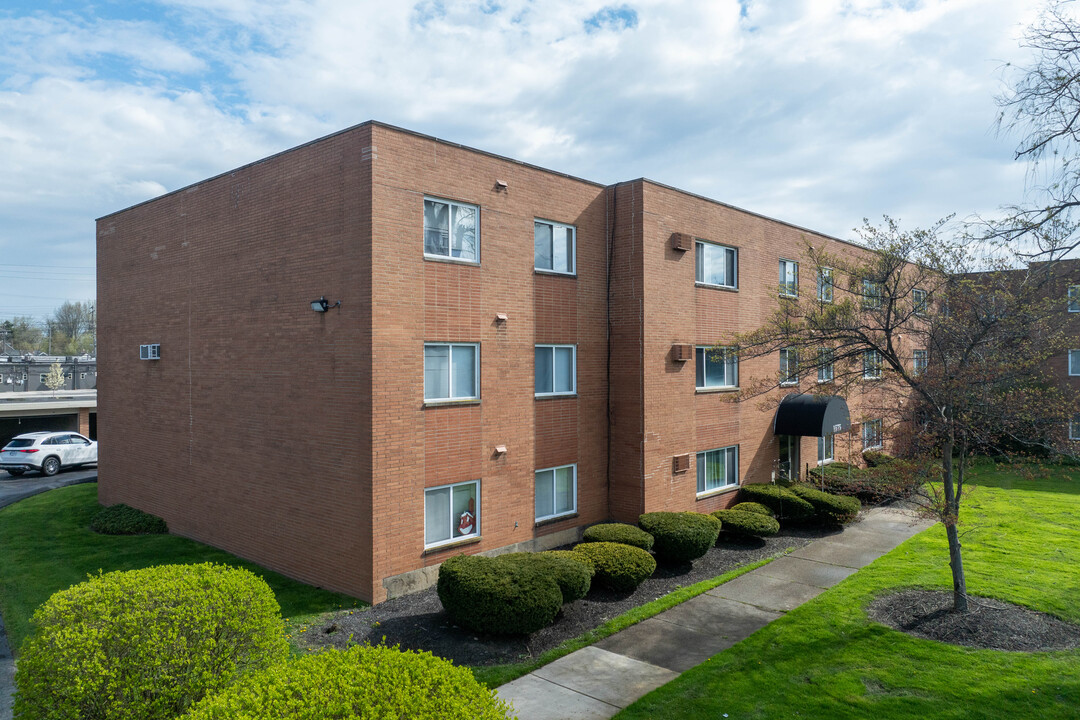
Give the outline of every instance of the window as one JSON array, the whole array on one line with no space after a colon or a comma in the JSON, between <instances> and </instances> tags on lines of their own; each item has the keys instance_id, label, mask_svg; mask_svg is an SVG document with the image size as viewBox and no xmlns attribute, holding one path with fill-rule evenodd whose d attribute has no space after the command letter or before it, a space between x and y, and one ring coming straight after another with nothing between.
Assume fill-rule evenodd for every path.
<instances>
[{"instance_id":1,"label":"window","mask_svg":"<svg viewBox=\"0 0 1080 720\"><path fill-rule=\"evenodd\" d=\"M818 437L818 464L822 465L835 460L834 451L834 434L828 434L823 437Z\"/></svg>"},{"instance_id":2,"label":"window","mask_svg":"<svg viewBox=\"0 0 1080 720\"><path fill-rule=\"evenodd\" d=\"M926 370L928 363L928 350L913 350L913 374L917 376L922 374Z\"/></svg>"},{"instance_id":3,"label":"window","mask_svg":"<svg viewBox=\"0 0 1080 720\"><path fill-rule=\"evenodd\" d=\"M1080 440L1080 416L1075 416L1069 420L1069 440Z\"/></svg>"},{"instance_id":4,"label":"window","mask_svg":"<svg viewBox=\"0 0 1080 720\"><path fill-rule=\"evenodd\" d=\"M1076 349L1069 349L1068 371L1070 376L1076 376L1080 375L1080 350Z\"/></svg>"},{"instance_id":5,"label":"window","mask_svg":"<svg viewBox=\"0 0 1080 720\"><path fill-rule=\"evenodd\" d=\"M476 206L449 201L424 198L424 253L429 256L478 262L478 230L477 226L478 210Z\"/></svg>"},{"instance_id":6,"label":"window","mask_svg":"<svg viewBox=\"0 0 1080 720\"><path fill-rule=\"evenodd\" d=\"M424 397L426 401L474 399L479 398L479 344L435 344L424 345Z\"/></svg>"},{"instance_id":7,"label":"window","mask_svg":"<svg viewBox=\"0 0 1080 720\"><path fill-rule=\"evenodd\" d=\"M39 377L39 382L43 384L46 382L48 375L46 374L40 374Z\"/></svg>"},{"instance_id":8,"label":"window","mask_svg":"<svg viewBox=\"0 0 1080 720\"><path fill-rule=\"evenodd\" d=\"M534 223L534 268L540 270L545 270L565 274L575 274L575 267L576 229L572 226L537 220Z\"/></svg>"},{"instance_id":9,"label":"window","mask_svg":"<svg viewBox=\"0 0 1080 720\"><path fill-rule=\"evenodd\" d=\"M1080 312L1080 285L1071 285L1068 289L1068 312L1073 313Z\"/></svg>"},{"instance_id":10,"label":"window","mask_svg":"<svg viewBox=\"0 0 1080 720\"><path fill-rule=\"evenodd\" d=\"M738 486L738 445L724 448L697 453L697 495L702 494L725 488Z\"/></svg>"},{"instance_id":11,"label":"window","mask_svg":"<svg viewBox=\"0 0 1080 720\"><path fill-rule=\"evenodd\" d=\"M731 288L737 288L737 249L706 242L696 241L696 282L709 285Z\"/></svg>"},{"instance_id":12,"label":"window","mask_svg":"<svg viewBox=\"0 0 1080 720\"><path fill-rule=\"evenodd\" d=\"M882 447L882 419L872 420L864 421L862 425L863 450Z\"/></svg>"},{"instance_id":13,"label":"window","mask_svg":"<svg viewBox=\"0 0 1080 720\"><path fill-rule=\"evenodd\" d=\"M479 535L479 481L469 481L461 483L433 488L425 490L425 546L429 547Z\"/></svg>"},{"instance_id":14,"label":"window","mask_svg":"<svg viewBox=\"0 0 1080 720\"><path fill-rule=\"evenodd\" d=\"M798 296L798 263L790 260L779 260L779 295L793 297Z\"/></svg>"},{"instance_id":15,"label":"window","mask_svg":"<svg viewBox=\"0 0 1080 720\"><path fill-rule=\"evenodd\" d=\"M718 352L711 347L700 346L696 347L696 389L719 388L733 388L738 386L737 357L734 348L723 348Z\"/></svg>"},{"instance_id":16,"label":"window","mask_svg":"<svg viewBox=\"0 0 1080 720\"><path fill-rule=\"evenodd\" d=\"M819 351L819 364L817 374L817 381L820 383L826 383L834 381L834 364L831 350L827 348L821 348Z\"/></svg>"},{"instance_id":17,"label":"window","mask_svg":"<svg viewBox=\"0 0 1080 720\"><path fill-rule=\"evenodd\" d=\"M863 296L862 303L863 307L867 309L876 309L881 307L882 303L882 284L873 281L864 279L862 282L862 292Z\"/></svg>"},{"instance_id":18,"label":"window","mask_svg":"<svg viewBox=\"0 0 1080 720\"><path fill-rule=\"evenodd\" d=\"M919 289L913 289L913 310L916 315L926 315L928 310L927 295L926 291Z\"/></svg>"},{"instance_id":19,"label":"window","mask_svg":"<svg viewBox=\"0 0 1080 720\"><path fill-rule=\"evenodd\" d=\"M535 471L535 520L539 521L576 512L576 464Z\"/></svg>"},{"instance_id":20,"label":"window","mask_svg":"<svg viewBox=\"0 0 1080 720\"><path fill-rule=\"evenodd\" d=\"M818 283L818 297L819 301L832 303L833 299L833 272L832 268L822 268L819 270Z\"/></svg>"},{"instance_id":21,"label":"window","mask_svg":"<svg viewBox=\"0 0 1080 720\"><path fill-rule=\"evenodd\" d=\"M798 358L796 350L789 348L784 348L779 351L780 365L780 385L792 385L798 383Z\"/></svg>"},{"instance_id":22,"label":"window","mask_svg":"<svg viewBox=\"0 0 1080 720\"><path fill-rule=\"evenodd\" d=\"M882 368L880 355L878 351L873 349L864 351L863 356L863 379L880 379Z\"/></svg>"},{"instance_id":23,"label":"window","mask_svg":"<svg viewBox=\"0 0 1080 720\"><path fill-rule=\"evenodd\" d=\"M539 396L568 394L574 394L576 390L576 347L572 345L535 345L535 394Z\"/></svg>"}]
</instances>

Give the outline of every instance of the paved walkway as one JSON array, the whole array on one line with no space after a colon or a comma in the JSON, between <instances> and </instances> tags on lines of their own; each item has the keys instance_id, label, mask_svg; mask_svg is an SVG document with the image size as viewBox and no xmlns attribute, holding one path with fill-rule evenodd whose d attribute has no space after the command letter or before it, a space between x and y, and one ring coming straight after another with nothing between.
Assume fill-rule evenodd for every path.
<instances>
[{"instance_id":1,"label":"paved walkway","mask_svg":"<svg viewBox=\"0 0 1080 720\"><path fill-rule=\"evenodd\" d=\"M788 611L808 601L932 524L895 510L878 508L868 511L860 522L847 527L842 533L815 542L588 647L583 648L499 688L500 698L512 701L521 720L597 720L609 718L644 695L745 638Z\"/></svg>"}]
</instances>

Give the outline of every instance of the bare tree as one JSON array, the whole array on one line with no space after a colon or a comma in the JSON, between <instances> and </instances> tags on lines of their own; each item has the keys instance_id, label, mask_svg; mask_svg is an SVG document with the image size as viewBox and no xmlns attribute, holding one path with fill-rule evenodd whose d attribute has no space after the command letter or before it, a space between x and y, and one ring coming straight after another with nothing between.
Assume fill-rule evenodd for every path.
<instances>
[{"instance_id":1,"label":"bare tree","mask_svg":"<svg viewBox=\"0 0 1080 720\"><path fill-rule=\"evenodd\" d=\"M867 224L859 233L869 252L836 254L806 244L803 267L819 279L818 290L779 300L777 312L758 330L735 337L741 360L786 352L785 357L798 357L800 389L816 394L857 395L868 417L884 419L895 435L940 458L940 495L930 509L946 527L954 589L954 610L967 611L967 592L958 529L968 457L976 451L1006 452L1013 447L1061 450L1067 445L1067 426L1077 404L1049 380L1046 361L1068 348L1060 323L1065 300L1051 292L1054 264L1045 263L1019 272L999 254L988 258L968 239L947 237L942 231L944 220L928 230L903 231L888 217L880 228ZM793 376L788 366L772 377L750 379L740 399L791 392Z\"/></svg>"},{"instance_id":2,"label":"bare tree","mask_svg":"<svg viewBox=\"0 0 1080 720\"><path fill-rule=\"evenodd\" d=\"M52 345L68 354L77 354L85 348L93 346L92 334L94 330L94 308L92 302L65 302L55 310L49 324L52 335Z\"/></svg>"}]
</instances>

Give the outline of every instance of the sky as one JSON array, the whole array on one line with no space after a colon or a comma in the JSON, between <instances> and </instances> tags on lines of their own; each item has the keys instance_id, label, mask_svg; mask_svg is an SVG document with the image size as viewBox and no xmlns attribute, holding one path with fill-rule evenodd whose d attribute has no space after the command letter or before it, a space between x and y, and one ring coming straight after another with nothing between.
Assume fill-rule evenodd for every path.
<instances>
[{"instance_id":1,"label":"sky","mask_svg":"<svg viewBox=\"0 0 1080 720\"><path fill-rule=\"evenodd\" d=\"M24 314L44 320L61 302L94 300L96 218L371 118L605 184L642 177L849 240L865 218L897 217L904 227L924 227L945 216L994 216L1002 205L1023 201L1028 167L1012 158L1019 138L998 132L996 100L1031 56L1019 42L1042 5L1034 0L430 0L397 2L358 0L4 0L0 19L0 321Z\"/></svg>"}]
</instances>

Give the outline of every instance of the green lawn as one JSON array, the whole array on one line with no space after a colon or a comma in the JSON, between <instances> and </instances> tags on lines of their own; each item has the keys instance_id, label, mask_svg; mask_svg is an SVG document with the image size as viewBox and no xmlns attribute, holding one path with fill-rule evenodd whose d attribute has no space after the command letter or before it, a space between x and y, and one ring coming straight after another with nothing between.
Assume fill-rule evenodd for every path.
<instances>
[{"instance_id":1,"label":"green lawn","mask_svg":"<svg viewBox=\"0 0 1080 720\"><path fill-rule=\"evenodd\" d=\"M53 490L31 497L0 510L0 610L12 648L18 649L30 630L29 620L35 609L53 593L85 580L90 572L136 569L161 564L215 562L244 567L262 577L274 591L290 628L310 615L362 604L352 597L318 589L287 578L229 554L194 541L171 535L125 536L108 536L96 534L88 529L89 520L100 507L97 502L97 484L90 483Z\"/></svg>"},{"instance_id":2,"label":"green lawn","mask_svg":"<svg viewBox=\"0 0 1080 720\"><path fill-rule=\"evenodd\" d=\"M912 638L867 620L863 608L880 592L907 586L951 588L944 529L936 525L825 593L628 707L618 718L764 718L897 718L1030 719L1080 717L1080 651L1048 653L980 651ZM969 593L1012 601L1080 624L1080 470L1057 468L1051 476L1032 480L986 465L979 467L977 485L962 511L964 552Z\"/></svg>"}]
</instances>

